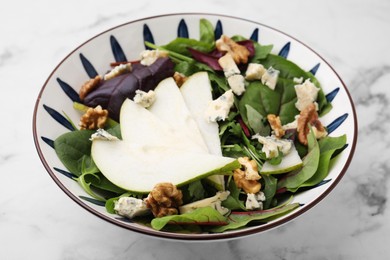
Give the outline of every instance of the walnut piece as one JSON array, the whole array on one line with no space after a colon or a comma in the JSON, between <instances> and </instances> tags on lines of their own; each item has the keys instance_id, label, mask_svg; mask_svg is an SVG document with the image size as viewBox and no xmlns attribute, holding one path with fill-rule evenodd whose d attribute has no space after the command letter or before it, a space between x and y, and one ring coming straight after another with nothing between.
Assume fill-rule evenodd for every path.
<instances>
[{"instance_id":1,"label":"walnut piece","mask_svg":"<svg viewBox=\"0 0 390 260\"><path fill-rule=\"evenodd\" d=\"M177 189L177 187L171 183L158 183L151 191L148 196L145 200L147 207L151 209L152 212L155 217L161 217L169 215L173 215L178 214L178 207L183 204L182 196L183 197L181 190Z\"/></svg>"},{"instance_id":2,"label":"walnut piece","mask_svg":"<svg viewBox=\"0 0 390 260\"><path fill-rule=\"evenodd\" d=\"M173 76L174 79L178 87L181 87L188 78L188 76L187 78L184 74L177 72L175 72Z\"/></svg>"},{"instance_id":3,"label":"walnut piece","mask_svg":"<svg viewBox=\"0 0 390 260\"><path fill-rule=\"evenodd\" d=\"M278 138L280 138L285 135L285 131L282 126L281 122L280 117L273 114L268 114L267 117L267 119L270 125L272 130L274 131L274 135Z\"/></svg>"},{"instance_id":4,"label":"walnut piece","mask_svg":"<svg viewBox=\"0 0 390 260\"><path fill-rule=\"evenodd\" d=\"M313 103L311 103L302 110L298 119L297 129L298 135L298 139L302 144L306 145L308 144L307 135L309 134L310 130L309 124L312 127L315 132L315 134L317 139L323 137L327 135L327 132L325 128L320 121L319 118L316 108L316 105Z\"/></svg>"},{"instance_id":5,"label":"walnut piece","mask_svg":"<svg viewBox=\"0 0 390 260\"><path fill-rule=\"evenodd\" d=\"M227 36L222 34L221 38L216 41L216 48L220 51L225 51L229 53L233 58L236 64L244 63L245 65L248 61L248 58L250 54L249 50L244 46L237 43Z\"/></svg>"},{"instance_id":6,"label":"walnut piece","mask_svg":"<svg viewBox=\"0 0 390 260\"><path fill-rule=\"evenodd\" d=\"M247 157L242 157L238 158L238 161L243 167L245 175L245 179L248 180L258 180L261 178L259 174L258 173L258 169L257 164L255 160L251 160Z\"/></svg>"},{"instance_id":7,"label":"walnut piece","mask_svg":"<svg viewBox=\"0 0 390 260\"><path fill-rule=\"evenodd\" d=\"M80 100L84 100L87 95L97 87L98 87L102 79L100 75L97 75L96 77L89 80L84 83L81 88L79 92L79 94Z\"/></svg>"},{"instance_id":8,"label":"walnut piece","mask_svg":"<svg viewBox=\"0 0 390 260\"><path fill-rule=\"evenodd\" d=\"M255 193L259 192L261 188L261 184L258 181L261 177L258 173L257 163L253 160L251 160L247 157L242 157L238 158L239 163L243 166L241 169L237 169L234 171L233 178L238 188L242 188L246 193Z\"/></svg>"},{"instance_id":9,"label":"walnut piece","mask_svg":"<svg viewBox=\"0 0 390 260\"><path fill-rule=\"evenodd\" d=\"M81 117L79 125L80 129L84 130L86 129L91 130L100 128L104 128L106 122L108 118L108 110L103 109L100 105L95 108L88 108L84 115Z\"/></svg>"}]
</instances>

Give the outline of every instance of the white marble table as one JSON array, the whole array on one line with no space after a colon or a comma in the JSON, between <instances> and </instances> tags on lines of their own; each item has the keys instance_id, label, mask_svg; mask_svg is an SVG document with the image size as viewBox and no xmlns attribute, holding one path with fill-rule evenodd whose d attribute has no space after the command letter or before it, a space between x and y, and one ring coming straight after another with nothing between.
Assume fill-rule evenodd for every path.
<instances>
[{"instance_id":1,"label":"white marble table","mask_svg":"<svg viewBox=\"0 0 390 260\"><path fill-rule=\"evenodd\" d=\"M390 124L390 35L390 2L382 0L298 1L258 1L213 0L183 1L176 0L112 1L51 1L47 0L27 1L15 0L0 8L0 68L1 108L2 112L0 150L0 259L199 259L390 259L390 215L387 205L390 194L389 128ZM178 12L210 12L243 17L269 25L296 37L311 46L333 65L348 86L355 103L359 121L359 133L358 144L354 159L346 175L332 193L307 213L292 222L281 227L264 233L237 240L214 243L184 243L159 240L125 230L101 220L78 206L58 188L46 172L37 155L32 136L32 112L39 90L54 67L71 51L81 43L98 33L121 23L147 16Z\"/></svg>"}]
</instances>

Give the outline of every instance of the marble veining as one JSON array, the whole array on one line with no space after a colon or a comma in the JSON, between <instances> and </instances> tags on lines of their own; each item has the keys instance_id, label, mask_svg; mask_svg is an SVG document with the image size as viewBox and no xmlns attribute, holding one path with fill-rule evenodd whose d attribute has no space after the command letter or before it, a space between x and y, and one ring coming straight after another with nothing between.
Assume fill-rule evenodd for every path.
<instances>
[{"instance_id":1,"label":"marble veining","mask_svg":"<svg viewBox=\"0 0 390 260\"><path fill-rule=\"evenodd\" d=\"M389 132L390 68L389 37L387 33L390 22L390 3L382 0L349 0L313 2L308 0L286 1L278 0L269 2L249 0L244 3L240 1L203 0L188 2L176 0L165 1L151 0L131 2L120 0L115 3L104 1L79 1L73 0L58 2L40 0L33 2L21 0L12 2L0 11L0 87L4 96L0 105L3 112L0 145L0 172L2 183L0 191L0 259L138 259L294 259L390 259L390 215L388 203L390 196L390 136ZM355 156L345 176L331 194L303 216L288 224L261 234L239 239L214 243L194 243L155 239L114 226L88 213L65 195L53 182L44 169L36 153L31 134L32 110L41 87L53 69L67 54L84 41L102 31L126 22L148 16L178 12L212 12L248 18L277 28L303 41L317 51L333 66L346 84L354 101L358 117L359 136Z\"/></svg>"}]
</instances>

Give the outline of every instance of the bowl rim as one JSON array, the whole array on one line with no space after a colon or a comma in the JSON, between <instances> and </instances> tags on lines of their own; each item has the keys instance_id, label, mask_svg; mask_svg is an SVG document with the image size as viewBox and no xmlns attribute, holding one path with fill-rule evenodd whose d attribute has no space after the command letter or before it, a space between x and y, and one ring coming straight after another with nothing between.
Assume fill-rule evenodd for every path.
<instances>
[{"instance_id":1,"label":"bowl rim","mask_svg":"<svg viewBox=\"0 0 390 260\"><path fill-rule=\"evenodd\" d=\"M96 216L108 222L131 231L157 238L186 241L203 241L233 239L261 233L275 228L292 221L316 205L321 201L334 189L344 176L352 161L356 148L358 133L358 124L356 110L352 97L346 85L334 68L317 52L309 46L292 36L280 30L256 21L231 15L205 12L177 12L175 13L168 13L144 17L126 22L109 28L91 37L77 46L58 63L46 79L37 97L33 112L32 125L34 143L39 157L44 167L51 177L61 190L80 206ZM37 124L36 120L41 98L50 80L58 69L65 61L82 47L102 35L110 31L135 23L163 17L176 16L197 16L201 17L203 15L238 20L251 23L259 26L264 27L281 34L299 43L309 50L328 66L340 82L350 102L352 111L354 134L350 144L350 152L346 161L340 172L328 188L312 201L306 204L301 210L293 212L286 217L272 222L265 225L261 225L248 229L244 229L232 232L228 232L212 234L188 234L172 233L150 229L145 229L135 226L126 225L125 222L116 221L91 207L74 194L58 179L48 163L40 146L37 130Z\"/></svg>"}]
</instances>

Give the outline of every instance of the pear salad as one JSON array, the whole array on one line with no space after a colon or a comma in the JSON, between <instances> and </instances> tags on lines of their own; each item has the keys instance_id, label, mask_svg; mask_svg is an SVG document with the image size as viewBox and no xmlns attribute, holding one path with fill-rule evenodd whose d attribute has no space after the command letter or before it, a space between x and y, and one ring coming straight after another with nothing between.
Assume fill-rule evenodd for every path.
<instances>
[{"instance_id":1,"label":"pear salad","mask_svg":"<svg viewBox=\"0 0 390 260\"><path fill-rule=\"evenodd\" d=\"M82 197L105 207L108 212L165 232L217 233L262 224L281 217L302 206L293 200L296 193L318 186L328 174L331 160L346 146L346 136L330 137L320 118L332 109L316 77L284 57L272 53L273 45L264 45L241 36L216 35L213 25L207 19L200 19L200 39L177 38L164 45L158 46L150 42L145 42L146 50L140 52L140 60L111 64L109 72L86 81L79 91L80 102L75 102L73 107L80 112L80 121L76 130L60 135L54 142L55 151L60 160L90 197Z\"/></svg>"}]
</instances>

